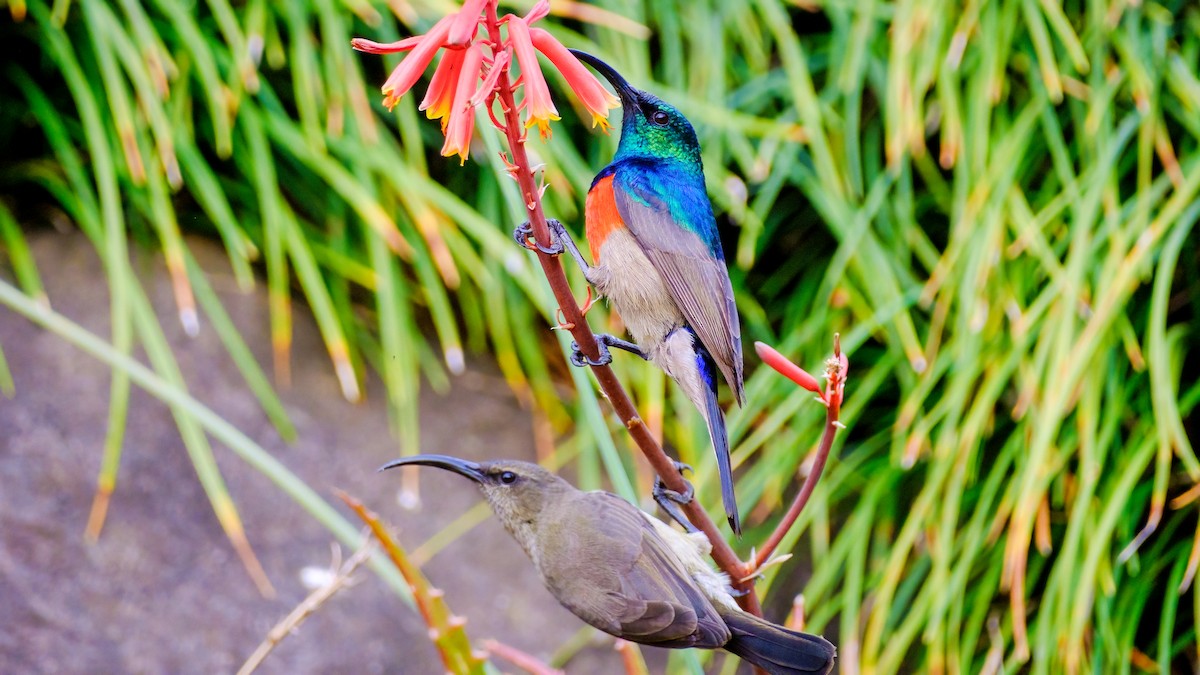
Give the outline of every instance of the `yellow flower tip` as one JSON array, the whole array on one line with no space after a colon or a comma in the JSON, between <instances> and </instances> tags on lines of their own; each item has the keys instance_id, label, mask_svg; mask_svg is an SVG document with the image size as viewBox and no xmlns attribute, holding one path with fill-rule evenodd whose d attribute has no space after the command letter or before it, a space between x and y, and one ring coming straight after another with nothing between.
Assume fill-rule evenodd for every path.
<instances>
[{"instance_id":1,"label":"yellow flower tip","mask_svg":"<svg viewBox=\"0 0 1200 675\"><path fill-rule=\"evenodd\" d=\"M458 155L460 159L460 167L465 165L465 163L468 157L468 149L466 148L459 149L451 148L447 148L442 151L441 155L444 157L450 157Z\"/></svg>"},{"instance_id":2,"label":"yellow flower tip","mask_svg":"<svg viewBox=\"0 0 1200 675\"><path fill-rule=\"evenodd\" d=\"M451 146L446 143L439 154L444 157L452 157L457 155L460 159L460 166L464 165L468 155L468 148L455 146Z\"/></svg>"},{"instance_id":3,"label":"yellow flower tip","mask_svg":"<svg viewBox=\"0 0 1200 675\"><path fill-rule=\"evenodd\" d=\"M551 135L552 131L549 122L561 120L559 115L551 113L544 114L546 115L531 116L526 120L525 128L528 129L536 125L543 140L548 139Z\"/></svg>"},{"instance_id":4,"label":"yellow flower tip","mask_svg":"<svg viewBox=\"0 0 1200 675\"><path fill-rule=\"evenodd\" d=\"M448 101L447 103L425 109L425 116L430 120L438 119L442 120L443 130L443 134L445 125L447 123L450 112L450 105Z\"/></svg>"},{"instance_id":5,"label":"yellow flower tip","mask_svg":"<svg viewBox=\"0 0 1200 675\"><path fill-rule=\"evenodd\" d=\"M464 165L469 155L472 128L466 125L472 124L469 119L465 123L460 118L456 127L456 120L444 121L448 130L445 142L441 150L441 155L445 157L460 156L460 166Z\"/></svg>"}]
</instances>

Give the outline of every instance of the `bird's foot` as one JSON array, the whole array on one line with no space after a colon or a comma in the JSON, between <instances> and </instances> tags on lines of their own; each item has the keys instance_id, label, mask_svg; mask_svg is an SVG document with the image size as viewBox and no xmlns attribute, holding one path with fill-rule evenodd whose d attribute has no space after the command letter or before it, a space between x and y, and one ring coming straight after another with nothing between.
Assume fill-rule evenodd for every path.
<instances>
[{"instance_id":1,"label":"bird's foot","mask_svg":"<svg viewBox=\"0 0 1200 675\"><path fill-rule=\"evenodd\" d=\"M612 357L609 347L613 347L624 350L639 356L644 359L649 358L636 344L620 339L608 334L596 334L595 341L599 357L594 359L583 353L576 341L571 343L572 353L570 357L570 362L577 367L588 366L602 366L611 363Z\"/></svg>"},{"instance_id":2,"label":"bird's foot","mask_svg":"<svg viewBox=\"0 0 1200 675\"><path fill-rule=\"evenodd\" d=\"M657 504L676 522L680 524L687 532L692 533L700 531L690 521L682 511L679 505L685 505L691 502L694 496L694 487L685 480L686 488L683 493L667 488L661 477L656 476L654 485L652 489L652 495ZM685 471L692 472L692 467L683 463L675 462L676 468L682 476Z\"/></svg>"},{"instance_id":3,"label":"bird's foot","mask_svg":"<svg viewBox=\"0 0 1200 675\"><path fill-rule=\"evenodd\" d=\"M572 353L569 359L572 365L577 367L590 366L602 366L611 363L612 359L611 353L605 344L599 340L597 335L596 345L599 353L598 358L594 359L584 354L576 341L572 341L571 345Z\"/></svg>"},{"instance_id":4,"label":"bird's foot","mask_svg":"<svg viewBox=\"0 0 1200 675\"><path fill-rule=\"evenodd\" d=\"M558 233L565 230L560 222L549 218L547 222L551 233L551 246L546 247L537 242L533 235L533 228L528 220L523 223L514 230L513 237L518 244L527 249L538 251L547 255L557 256L565 251L561 237ZM551 226L552 223L558 227Z\"/></svg>"},{"instance_id":5,"label":"bird's foot","mask_svg":"<svg viewBox=\"0 0 1200 675\"><path fill-rule=\"evenodd\" d=\"M667 488L661 477L656 476L654 487L652 489L652 494L656 501L660 502L665 499L677 504L685 505L691 502L694 496L694 490L693 486L685 481L687 487L683 493ZM694 471L690 465L678 461L672 460L678 473L682 476L686 473L693 473Z\"/></svg>"}]
</instances>

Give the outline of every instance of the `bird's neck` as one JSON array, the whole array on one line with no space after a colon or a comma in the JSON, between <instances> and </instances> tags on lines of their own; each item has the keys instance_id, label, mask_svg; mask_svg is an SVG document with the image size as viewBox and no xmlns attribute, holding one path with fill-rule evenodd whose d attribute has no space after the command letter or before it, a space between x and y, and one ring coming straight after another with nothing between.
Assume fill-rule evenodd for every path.
<instances>
[{"instance_id":1,"label":"bird's neck","mask_svg":"<svg viewBox=\"0 0 1200 675\"><path fill-rule=\"evenodd\" d=\"M492 494L485 493L492 510L508 532L515 538L532 558L533 550L534 536L538 514L535 510L522 508L508 500L493 498Z\"/></svg>"},{"instance_id":2,"label":"bird's neck","mask_svg":"<svg viewBox=\"0 0 1200 675\"><path fill-rule=\"evenodd\" d=\"M518 500L496 499L493 493L484 493L493 511L509 533L521 546L540 570L538 535L539 528L548 514L554 513L559 504L578 491L560 478L541 486L536 492L527 494L525 499Z\"/></svg>"},{"instance_id":3,"label":"bird's neck","mask_svg":"<svg viewBox=\"0 0 1200 675\"><path fill-rule=\"evenodd\" d=\"M540 569L540 563L536 541L536 520L514 520L504 519L503 523L506 529L522 547L538 569Z\"/></svg>"},{"instance_id":4,"label":"bird's neck","mask_svg":"<svg viewBox=\"0 0 1200 675\"><path fill-rule=\"evenodd\" d=\"M703 165L698 145L690 144L663 144L650 142L634 133L623 133L612 163L627 162L634 162L668 167L691 174L703 175Z\"/></svg>"}]
</instances>

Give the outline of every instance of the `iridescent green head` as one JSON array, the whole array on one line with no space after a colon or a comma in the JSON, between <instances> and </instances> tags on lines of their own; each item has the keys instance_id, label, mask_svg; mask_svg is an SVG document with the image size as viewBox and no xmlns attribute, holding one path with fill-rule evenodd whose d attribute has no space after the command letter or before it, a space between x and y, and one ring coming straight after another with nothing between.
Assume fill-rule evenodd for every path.
<instances>
[{"instance_id":1,"label":"iridescent green head","mask_svg":"<svg viewBox=\"0 0 1200 675\"><path fill-rule=\"evenodd\" d=\"M591 55L577 50L569 50L581 60L591 65L612 84L621 101L623 120L620 140L615 160L642 157L667 160L672 159L700 166L700 149L696 134L690 122L675 107L648 93L632 87L618 72L606 63Z\"/></svg>"}]
</instances>

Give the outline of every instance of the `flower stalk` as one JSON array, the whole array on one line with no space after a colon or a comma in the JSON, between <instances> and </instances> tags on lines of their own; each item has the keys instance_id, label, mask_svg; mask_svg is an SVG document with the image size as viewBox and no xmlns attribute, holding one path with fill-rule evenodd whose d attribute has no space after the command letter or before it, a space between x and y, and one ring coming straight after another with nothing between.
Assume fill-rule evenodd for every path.
<instances>
[{"instance_id":1,"label":"flower stalk","mask_svg":"<svg viewBox=\"0 0 1200 675\"><path fill-rule=\"evenodd\" d=\"M809 471L802 486L783 518L746 566L746 576L753 577L771 561L772 556L807 504L821 477L838 430L844 427L839 420L840 411L849 364L846 356L840 350L840 335L834 334L833 357L826 362L826 386L823 391L815 378L772 348L761 342L755 342L756 351L764 362L805 389L818 394L818 399L826 408L826 421L823 434Z\"/></svg>"},{"instance_id":2,"label":"flower stalk","mask_svg":"<svg viewBox=\"0 0 1200 675\"><path fill-rule=\"evenodd\" d=\"M535 245L533 250L560 308L561 323L591 360L600 359L595 339L574 296L558 256L546 253L552 240L542 205L542 191L527 153L528 131L536 126L542 139L549 137L551 122L559 119L537 56L539 51L560 71L584 108L591 112L593 125L608 130L607 112L620 102L549 32L531 25L549 14L549 1L541 0L523 18L511 14L499 17L495 0L467 0L460 11L443 18L425 35L384 45L359 38L351 42L355 49L370 53L409 52L383 85L384 103L389 109L412 88L440 50L445 49L420 107L430 119L440 120L445 139L441 154L468 159L477 106L484 105L494 126L503 133L510 151L503 157L509 174L518 184ZM805 506L823 470L837 427L847 362L835 338L834 357L827 365L824 392L815 378L766 345L757 344L764 361L818 397L827 409L827 425L811 471L787 514L759 552L748 561L741 561L696 499L680 506L685 515L711 541L713 562L730 577L742 608L761 617L761 608L753 583ZM689 487L640 416L610 366L591 367L600 387L643 455L670 490L685 494ZM519 69L519 78L510 72L513 65Z\"/></svg>"}]
</instances>

